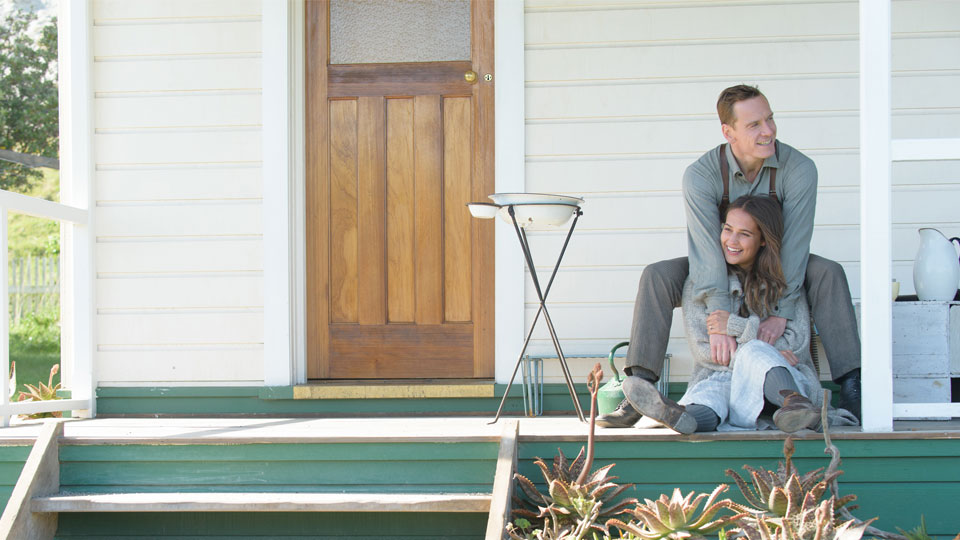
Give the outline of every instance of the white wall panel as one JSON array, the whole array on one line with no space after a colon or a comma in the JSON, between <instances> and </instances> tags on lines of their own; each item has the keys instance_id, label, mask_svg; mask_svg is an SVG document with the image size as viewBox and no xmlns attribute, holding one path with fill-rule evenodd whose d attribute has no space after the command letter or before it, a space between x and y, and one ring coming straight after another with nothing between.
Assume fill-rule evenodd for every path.
<instances>
[{"instance_id":1,"label":"white wall panel","mask_svg":"<svg viewBox=\"0 0 960 540\"><path fill-rule=\"evenodd\" d=\"M98 220L96 224L98 237L118 237L125 238L147 236L182 236L184 240L189 240L193 237L257 235L261 234L261 206L255 203L227 203L222 204L166 205L145 205L102 206L97 209ZM98 268L99 272L109 272L110 268Z\"/></svg>"},{"instance_id":2,"label":"white wall panel","mask_svg":"<svg viewBox=\"0 0 960 540\"><path fill-rule=\"evenodd\" d=\"M110 24L129 20L181 18L215 18L260 17L261 2L257 0L94 0L93 5L94 16L99 24Z\"/></svg>"},{"instance_id":3,"label":"white wall panel","mask_svg":"<svg viewBox=\"0 0 960 540\"><path fill-rule=\"evenodd\" d=\"M102 241L97 244L97 258L102 269L109 269L109 273L101 272L101 276L131 275L166 273L253 271L262 271L263 263L262 241L258 239L234 239L219 237L211 239L202 239L150 240Z\"/></svg>"},{"instance_id":4,"label":"white wall panel","mask_svg":"<svg viewBox=\"0 0 960 540\"><path fill-rule=\"evenodd\" d=\"M554 192L585 197L586 203L550 296L550 310L567 354L604 356L615 343L628 337L638 278L647 264L686 254L685 220L680 192L683 170L705 151L723 142L715 110L716 95L725 87L742 82L759 86L771 100L782 140L802 150L817 163L821 181L811 251L843 264L855 299L860 289L858 19L856 1L679 1L526 0L526 190L532 192ZM960 137L960 3L943 0L894 1L892 126L895 137ZM917 227L934 226L949 236L960 236L960 161L896 163L893 167L893 276L900 281L902 294L913 294L912 265L918 244ZM542 280L546 280L564 238L564 231L530 231L530 241ZM689 375L690 359L677 310L667 352L674 354L673 380ZM554 355L546 329L538 327L530 351L535 354ZM538 307L528 274L525 301L527 326ZM587 371L593 362L573 360L574 370ZM562 382L551 364L546 375Z\"/></svg>"},{"instance_id":5,"label":"white wall panel","mask_svg":"<svg viewBox=\"0 0 960 540\"><path fill-rule=\"evenodd\" d=\"M261 121L261 94L254 91L215 91L170 95L158 94L143 96L138 94L132 95L109 94L96 100L96 122L99 129L138 128L142 127L227 126L259 126Z\"/></svg>"},{"instance_id":6,"label":"white wall panel","mask_svg":"<svg viewBox=\"0 0 960 540\"><path fill-rule=\"evenodd\" d=\"M104 385L262 384L263 364L262 125L260 0L95 0L93 36L96 187L98 374Z\"/></svg>"},{"instance_id":7,"label":"white wall panel","mask_svg":"<svg viewBox=\"0 0 960 540\"><path fill-rule=\"evenodd\" d=\"M93 33L94 55L98 60L113 57L180 55L213 54L244 54L259 53L261 44L260 21L239 22L229 21L210 23L160 23L112 25L95 27Z\"/></svg>"},{"instance_id":8,"label":"white wall panel","mask_svg":"<svg viewBox=\"0 0 960 540\"><path fill-rule=\"evenodd\" d=\"M98 198L101 202L130 201L207 200L238 199L259 199L262 195L262 176L259 162L242 164L205 163L184 164L157 164L117 166L113 167L103 166L95 175Z\"/></svg>"},{"instance_id":9,"label":"white wall panel","mask_svg":"<svg viewBox=\"0 0 960 540\"><path fill-rule=\"evenodd\" d=\"M795 36L801 28L794 21L820 19L816 28L819 35L853 34L857 32L857 5L851 4L834 6L837 16L823 18L823 4L798 2L793 4L745 5L739 6L721 3L714 7L702 2L697 8L683 7L670 7L668 2L655 9L645 9L642 3L624 3L614 8L600 11L582 11L577 16L577 25L569 26L570 11L537 10L533 5L528 14L525 34L529 44L560 43L648 42L668 40L713 40L730 38L730 28L735 25L738 39ZM613 18L618 24L610 24Z\"/></svg>"},{"instance_id":10,"label":"white wall panel","mask_svg":"<svg viewBox=\"0 0 960 540\"><path fill-rule=\"evenodd\" d=\"M843 73L856 72L858 44L854 38L845 41L811 42L765 43L762 47L754 43L722 43L698 46L678 45L659 45L600 47L553 49L528 49L527 54L527 81L556 81L608 79L618 80L636 78L646 79L668 77L688 78L746 76L755 73L780 75L799 73ZM749 66L743 66L742 58L751 58ZM789 56L790 62L782 61Z\"/></svg>"},{"instance_id":11,"label":"white wall panel","mask_svg":"<svg viewBox=\"0 0 960 540\"><path fill-rule=\"evenodd\" d=\"M103 131L94 136L95 154L98 163L108 165L138 163L240 162L260 161L261 157L260 147L261 133L259 127L241 128L211 128L203 130L170 128L117 130Z\"/></svg>"},{"instance_id":12,"label":"white wall panel","mask_svg":"<svg viewBox=\"0 0 960 540\"><path fill-rule=\"evenodd\" d=\"M129 92L155 93L159 92L237 89L259 90L261 84L259 75L261 70L259 55L244 55L237 57L217 58L149 59L135 58L97 62L93 66L93 76L95 92L100 96L106 93Z\"/></svg>"},{"instance_id":13,"label":"white wall panel","mask_svg":"<svg viewBox=\"0 0 960 540\"><path fill-rule=\"evenodd\" d=\"M238 308L259 307L263 305L263 281L261 272L229 273L184 275L180 274L139 276L105 276L101 274L98 281L97 300L101 309L171 309L194 308Z\"/></svg>"},{"instance_id":14,"label":"white wall panel","mask_svg":"<svg viewBox=\"0 0 960 540\"><path fill-rule=\"evenodd\" d=\"M123 386L132 383L176 383L183 381L182 366L190 366L191 381L198 384L222 382L228 380L234 383L256 383L262 385L262 371L259 367L263 356L262 344L245 347L233 347L209 350L192 350L188 347L170 347L147 350L108 347L99 352L99 366L104 374L101 384Z\"/></svg>"},{"instance_id":15,"label":"white wall panel","mask_svg":"<svg viewBox=\"0 0 960 540\"><path fill-rule=\"evenodd\" d=\"M142 347L156 345L187 345L262 344L263 328L262 310L247 309L193 310L121 310L102 312L98 315L98 342L102 347L121 345ZM181 367L186 374L191 368L186 365Z\"/></svg>"}]
</instances>

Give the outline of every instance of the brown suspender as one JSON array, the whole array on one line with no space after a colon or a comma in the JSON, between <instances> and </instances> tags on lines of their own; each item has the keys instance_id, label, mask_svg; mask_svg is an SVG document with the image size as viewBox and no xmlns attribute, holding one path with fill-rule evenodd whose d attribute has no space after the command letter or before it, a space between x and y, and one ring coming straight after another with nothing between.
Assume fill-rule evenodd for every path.
<instances>
[{"instance_id":1,"label":"brown suspender","mask_svg":"<svg viewBox=\"0 0 960 540\"><path fill-rule=\"evenodd\" d=\"M723 188L723 193L719 209L719 213L721 220L723 220L730 202L729 197L729 168L726 153L727 144L725 143L719 147L719 157ZM782 206L776 193L776 182L777 168L772 168L770 172L769 197ZM776 153L779 160L779 147L776 145Z\"/></svg>"}]
</instances>

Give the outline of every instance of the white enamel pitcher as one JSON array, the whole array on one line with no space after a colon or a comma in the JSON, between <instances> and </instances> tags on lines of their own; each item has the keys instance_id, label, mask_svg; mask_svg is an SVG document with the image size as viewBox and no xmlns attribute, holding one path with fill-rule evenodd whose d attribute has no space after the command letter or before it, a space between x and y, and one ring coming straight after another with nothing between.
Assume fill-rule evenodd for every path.
<instances>
[{"instance_id":1,"label":"white enamel pitcher","mask_svg":"<svg viewBox=\"0 0 960 540\"><path fill-rule=\"evenodd\" d=\"M919 233L921 241L914 265L913 277L918 299L926 301L948 301L953 300L957 292L960 279L960 259L953 245L954 240L960 245L960 238L953 237L949 239L938 230L933 228L919 228Z\"/></svg>"}]
</instances>

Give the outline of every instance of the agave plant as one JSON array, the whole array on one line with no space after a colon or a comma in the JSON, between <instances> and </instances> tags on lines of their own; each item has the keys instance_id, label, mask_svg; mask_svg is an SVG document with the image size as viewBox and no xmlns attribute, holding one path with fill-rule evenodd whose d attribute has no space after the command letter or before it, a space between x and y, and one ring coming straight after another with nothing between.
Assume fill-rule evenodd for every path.
<instances>
[{"instance_id":1,"label":"agave plant","mask_svg":"<svg viewBox=\"0 0 960 540\"><path fill-rule=\"evenodd\" d=\"M744 465L744 469L749 471L752 483L748 484L740 475L731 469L726 469L726 474L732 477L746 500L750 511L761 516L779 518L796 516L810 497L814 504L819 504L831 481L840 475L843 471L837 470L824 476L822 467L802 475L797 470L791 461L796 448L791 437L785 439L783 451L786 460L778 463L777 471L766 470ZM835 511L854 500L856 496L851 494L837 499L832 497ZM856 508L850 505L849 509Z\"/></svg>"},{"instance_id":2,"label":"agave plant","mask_svg":"<svg viewBox=\"0 0 960 540\"><path fill-rule=\"evenodd\" d=\"M860 540L865 530L873 520L858 523L854 520L838 523L835 515L836 501L834 497L818 502L812 493L808 493L796 513L778 518L761 516L752 521L742 520L739 528L730 532L735 536L744 536L749 540Z\"/></svg>"},{"instance_id":3,"label":"agave plant","mask_svg":"<svg viewBox=\"0 0 960 540\"><path fill-rule=\"evenodd\" d=\"M617 476L608 476L614 464L604 466L591 473L595 444L594 435L597 404L597 393L602 375L602 368L597 364L588 379L588 387L591 393L590 425L586 455L583 447L571 463L560 449L550 468L539 456L534 462L540 469L548 489L548 494L541 493L531 480L520 474L514 474L519 486L527 500L514 496L514 508L515 524L507 526L511 538L559 539L564 538L582 538L591 531L609 533L602 520L621 514L630 506L637 503L637 499L627 498L617 502L617 498L634 484L617 485Z\"/></svg>"},{"instance_id":4,"label":"agave plant","mask_svg":"<svg viewBox=\"0 0 960 540\"><path fill-rule=\"evenodd\" d=\"M725 484L721 484L708 496L705 492L695 496L693 491L683 496L679 488L675 488L670 499L664 494L655 501L646 498L644 504L626 512L637 518L628 523L615 519L608 520L607 527L614 526L628 534L644 540L656 540L667 538L675 540L703 538L718 531L748 514L745 512L717 518L717 514L723 509L740 510L740 506L727 499L716 501L717 497L729 487ZM706 498L702 511L697 510Z\"/></svg>"},{"instance_id":5,"label":"agave plant","mask_svg":"<svg viewBox=\"0 0 960 540\"><path fill-rule=\"evenodd\" d=\"M55 386L53 383L54 376L58 373L60 365L55 363L50 370L47 385L40 381L37 386L30 384L23 384L27 388L26 392L21 391L17 401L41 401L56 400L60 398L55 394L62 387L59 381ZM28 418L61 417L62 412L47 412L28 415Z\"/></svg>"}]
</instances>

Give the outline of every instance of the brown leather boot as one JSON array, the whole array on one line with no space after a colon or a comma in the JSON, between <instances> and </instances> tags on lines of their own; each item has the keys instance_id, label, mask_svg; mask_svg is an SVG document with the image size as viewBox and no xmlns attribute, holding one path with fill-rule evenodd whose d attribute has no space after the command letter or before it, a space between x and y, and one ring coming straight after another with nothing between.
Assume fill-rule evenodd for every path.
<instances>
[{"instance_id":1,"label":"brown leather boot","mask_svg":"<svg viewBox=\"0 0 960 540\"><path fill-rule=\"evenodd\" d=\"M806 397L796 392L792 392L784 398L783 406L774 413L773 420L776 426L785 433L792 433L816 426L820 418L820 412L816 406Z\"/></svg>"}]
</instances>

